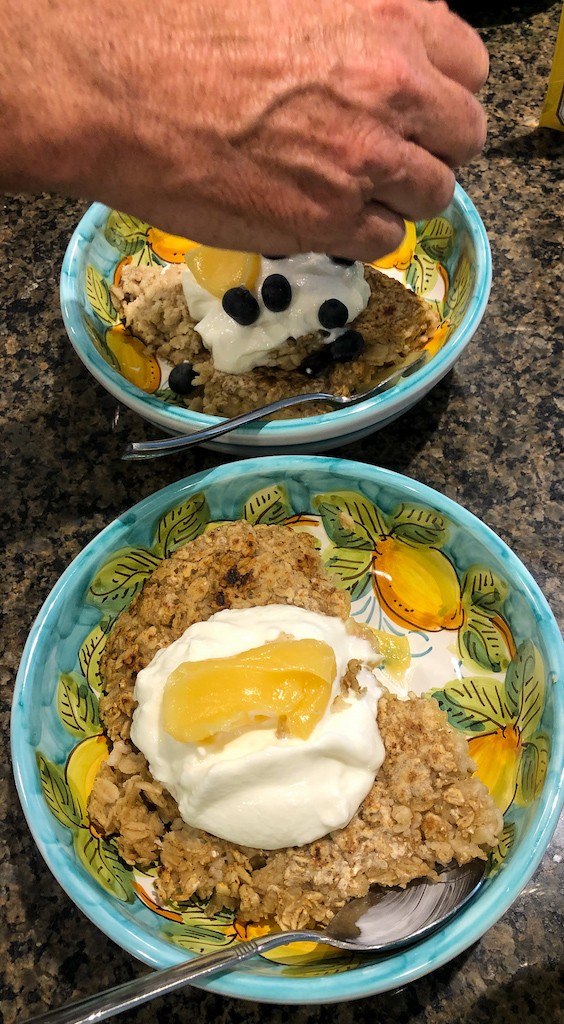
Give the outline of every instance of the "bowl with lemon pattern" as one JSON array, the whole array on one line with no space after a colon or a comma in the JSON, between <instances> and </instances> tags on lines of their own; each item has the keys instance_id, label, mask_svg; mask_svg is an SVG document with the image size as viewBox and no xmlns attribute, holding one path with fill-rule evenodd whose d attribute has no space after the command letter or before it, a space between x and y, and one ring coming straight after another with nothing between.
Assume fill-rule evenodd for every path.
<instances>
[{"instance_id":1,"label":"bowl with lemon pattern","mask_svg":"<svg viewBox=\"0 0 564 1024\"><path fill-rule=\"evenodd\" d=\"M438 317L436 331L426 344L427 362L387 392L349 408L331 409L317 415L259 422L208 443L215 450L238 454L315 453L365 437L407 411L448 373L476 331L486 309L491 283L491 257L486 231L476 208L458 184L452 203L442 215L414 224L407 224L405 237L398 250L373 264L377 269L401 282L431 306ZM127 215L95 203L81 220L69 244L62 267L60 292L63 320L73 347L90 372L117 400L154 425L157 434L189 434L217 422L219 417L196 411L169 385L171 366L148 350L143 341L125 327L115 306L111 288L120 281L124 266L165 268L191 260L197 266L196 243L171 235ZM247 282L257 254L238 253L217 277L215 266L205 267L206 282L213 291L226 275L234 285Z\"/></svg>"},{"instance_id":2,"label":"bowl with lemon pattern","mask_svg":"<svg viewBox=\"0 0 564 1024\"><path fill-rule=\"evenodd\" d=\"M542 859L564 802L564 695L562 687L563 644L551 611L532 577L506 545L472 514L432 489L389 471L335 458L285 455L237 462L192 476L151 495L104 529L67 568L38 616L26 644L16 684L12 712L12 755L18 791L32 835L52 872L83 913L125 950L158 969L255 935L230 908L209 910L205 899L159 902L152 868L138 870L122 860L113 841L98 834L88 815L88 798L98 767L111 748L100 719L100 658L115 618L128 606L155 568L181 547L227 519L279 525L310 533L337 586L350 591L353 616L389 639L383 650L398 670L409 673L409 690L439 702L454 727L466 736L478 776L487 785L503 816L503 831L487 862L485 882L469 904L431 937L385 957L344 953L309 944L280 948L199 985L225 995L274 1003L313 1003L346 1000L396 988L439 967L478 940L512 904Z\"/></svg>"}]
</instances>

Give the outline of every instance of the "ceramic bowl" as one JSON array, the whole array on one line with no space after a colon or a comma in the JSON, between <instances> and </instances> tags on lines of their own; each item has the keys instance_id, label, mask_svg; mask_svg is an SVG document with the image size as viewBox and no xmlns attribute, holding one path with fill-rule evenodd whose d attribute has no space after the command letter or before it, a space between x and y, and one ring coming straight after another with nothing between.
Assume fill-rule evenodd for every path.
<instances>
[{"instance_id":1,"label":"ceramic bowl","mask_svg":"<svg viewBox=\"0 0 564 1024\"><path fill-rule=\"evenodd\" d=\"M275 1003L314 1003L346 1000L393 989L434 970L474 943L511 905L538 865L554 830L563 801L564 697L559 677L564 653L559 632L547 603L527 570L496 535L466 510L431 489L392 472L327 457L281 456L243 461L192 476L145 499L102 531L66 570L40 612L27 641L15 689L12 718L12 754L18 791L33 838L57 880L88 918L123 948L153 967L171 966L189 956L238 941L246 932L231 910L208 917L202 903L160 906L153 899L150 878L128 868L90 826L85 806L92 779L108 748L98 719L99 657L112 623L162 558L218 520L245 518L251 522L280 523L292 517L293 525L315 531L324 549L335 528L334 510L348 508L353 526L337 539L341 548L350 547L358 568L351 586L354 617L396 634L408 634L413 666L410 686L423 695L434 691L454 724L467 735L478 770L504 814L504 831L489 859L487 880L468 906L432 936L407 949L382 958L330 952L326 947L277 950L199 986L234 997ZM390 603L379 590L377 564L383 550L387 552L387 572L399 600ZM417 583L406 583L408 559L417 558ZM450 608L448 622L438 608Z\"/></svg>"},{"instance_id":2,"label":"ceramic bowl","mask_svg":"<svg viewBox=\"0 0 564 1024\"><path fill-rule=\"evenodd\" d=\"M491 286L491 256L485 228L470 198L457 185L454 200L442 216L417 224L417 245L403 247L386 271L406 284L435 306L441 322L436 334L428 344L429 362L386 393L351 408L334 410L322 415L248 425L206 446L220 451L240 454L315 453L360 439L390 422L409 409L446 375L471 339L484 314ZM168 434L188 434L218 421L218 417L197 413L182 406L166 386L160 386L169 373L165 365L147 357L141 342L134 338L128 346L112 332L119 321L108 290L125 261L162 266L183 260L183 251L174 248L178 240L97 203L88 210L73 235L64 258L61 277L61 306L65 326L76 352L95 378L119 401Z\"/></svg>"}]
</instances>

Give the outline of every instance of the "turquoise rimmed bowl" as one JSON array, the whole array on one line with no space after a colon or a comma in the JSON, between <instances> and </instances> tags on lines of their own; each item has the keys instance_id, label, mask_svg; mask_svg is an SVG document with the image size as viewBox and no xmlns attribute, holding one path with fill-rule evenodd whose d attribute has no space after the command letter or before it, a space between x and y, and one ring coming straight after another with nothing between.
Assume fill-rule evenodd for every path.
<instances>
[{"instance_id":1,"label":"turquoise rimmed bowl","mask_svg":"<svg viewBox=\"0 0 564 1024\"><path fill-rule=\"evenodd\" d=\"M481 775L504 813L504 833L489 860L487 881L466 908L430 938L399 953L381 958L329 953L327 949L258 957L215 979L199 982L200 987L234 997L274 1003L320 1003L353 999L396 988L441 966L478 940L512 904L539 864L555 827L564 799L564 695L562 687L563 645L551 611L529 572L494 533L466 510L430 488L389 471L327 457L282 456L249 460L207 471L174 484L145 499L103 530L69 566L41 609L25 647L15 687L11 727L13 765L19 797L36 844L59 883L84 914L121 947L156 969L172 965L194 954L238 941L245 933L232 910L208 917L203 904L158 906L152 898L150 878L120 862L114 847L91 830L85 803L97 767L108 748L98 717L98 660L112 622L161 559L216 520L244 518L279 523L307 512L308 528L330 535L331 527L322 510L343 506L360 512L363 523L373 523L361 540L367 558L364 577L355 580L353 615L377 627L408 635L415 671L413 688L427 692L432 677L434 693L459 727L456 678L479 679L482 689L465 706L464 728ZM417 548L419 570L461 614L444 627L428 599L432 584L411 592L400 613L391 609L373 571L383 538L387 538L388 572L398 597L405 580L405 558ZM485 692L500 709L499 714L483 715ZM394 558L403 558L403 568L394 584ZM355 529L344 545L359 551ZM446 668L444 650L457 652Z\"/></svg>"},{"instance_id":2,"label":"turquoise rimmed bowl","mask_svg":"<svg viewBox=\"0 0 564 1024\"><path fill-rule=\"evenodd\" d=\"M457 184L452 203L442 215L417 224L417 245L407 253L402 252L390 272L435 306L441 325L428 346L430 361L388 392L350 408L334 410L322 415L248 425L206 446L219 451L238 454L315 453L355 441L377 430L406 412L447 374L473 336L485 312L491 285L491 255L486 231L477 210L462 188ZM163 266L182 260L182 253L174 250L175 236L167 236L148 225L94 203L81 220L70 241L62 266L60 296L63 320L71 342L81 360L97 380L114 397L165 433L188 434L218 422L218 417L198 413L176 404L168 388L160 386L161 372L155 360L149 360L136 338L129 347L116 343L116 336L111 333L118 321L108 290L125 261Z\"/></svg>"}]
</instances>

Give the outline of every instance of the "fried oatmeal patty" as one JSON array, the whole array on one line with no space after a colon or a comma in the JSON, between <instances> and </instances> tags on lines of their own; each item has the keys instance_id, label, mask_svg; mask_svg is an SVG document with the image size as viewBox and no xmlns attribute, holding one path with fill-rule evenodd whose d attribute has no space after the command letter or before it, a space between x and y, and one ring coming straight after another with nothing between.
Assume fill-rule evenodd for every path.
<instances>
[{"instance_id":1,"label":"fried oatmeal patty","mask_svg":"<svg viewBox=\"0 0 564 1024\"><path fill-rule=\"evenodd\" d=\"M287 603L348 620L350 597L332 583L309 535L287 528L238 522L217 525L172 555L157 568L128 610L121 613L109 638L100 667L106 692L101 702L102 719L114 745L108 760L100 767L89 801L90 820L99 833L115 843L122 859L141 868L156 866L156 891L162 900L184 901L195 895L208 903L210 913L223 906L236 908L239 918L253 923L273 918L284 929L327 923L349 898L364 895L372 884L404 885L417 876L435 877L437 865L485 857L501 830L503 820L485 786L475 777L465 738L452 727L434 699L412 697L406 701L383 695L378 705L378 724L387 755L372 788L348 825L306 846L270 851L237 846L189 826L181 819L176 801L150 773L146 759L129 741L135 677L157 651L181 636L187 627L223 609ZM349 662L349 674L356 674L358 663ZM367 627L350 625L362 633Z\"/></svg>"},{"instance_id":2,"label":"fried oatmeal patty","mask_svg":"<svg viewBox=\"0 0 564 1024\"><path fill-rule=\"evenodd\" d=\"M316 552L312 537L285 527L252 525L240 521L213 528L177 551L155 570L129 608L121 614L109 637L101 663L104 691L100 704L100 712L106 730L111 740L128 739L134 704L133 691L137 673L149 663L157 651L179 638L191 624L205 620L222 609L261 606L269 604L293 604L308 610L347 619L350 607L349 594L335 587Z\"/></svg>"},{"instance_id":3,"label":"fried oatmeal patty","mask_svg":"<svg viewBox=\"0 0 564 1024\"><path fill-rule=\"evenodd\" d=\"M285 930L327 923L349 899L365 895L372 884L404 885L416 877L436 878L436 866L486 857L502 826L502 818L483 784L472 775L474 769L464 737L453 729L435 700L413 697L408 702L385 696L379 701L378 722L387 756L366 799L346 827L305 846L272 851L252 850L218 839L183 822L174 799L151 776L144 756L120 740L98 774L89 805L90 818L99 833L116 840L119 853L127 863L143 867L158 864L156 887L160 899L181 901L196 895L207 902L209 914L223 907L235 908L241 921L256 922L273 919Z\"/></svg>"}]
</instances>

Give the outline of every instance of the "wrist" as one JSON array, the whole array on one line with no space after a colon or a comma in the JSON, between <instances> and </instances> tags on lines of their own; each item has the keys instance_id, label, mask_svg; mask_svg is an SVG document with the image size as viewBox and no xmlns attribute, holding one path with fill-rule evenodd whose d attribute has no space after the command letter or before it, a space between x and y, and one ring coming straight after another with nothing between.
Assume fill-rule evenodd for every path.
<instances>
[{"instance_id":1,"label":"wrist","mask_svg":"<svg viewBox=\"0 0 564 1024\"><path fill-rule=\"evenodd\" d=\"M115 115L112 100L113 82L104 87L104 64L108 65L112 44L100 37L108 31L104 0L97 4L98 39L94 30L93 15L77 0L64 5L46 4L40 0L29 0L20 6L10 0L0 0L0 45L3 58L0 68L0 191L52 191L72 195L88 195L90 181L96 182L101 164L110 162Z\"/></svg>"}]
</instances>

